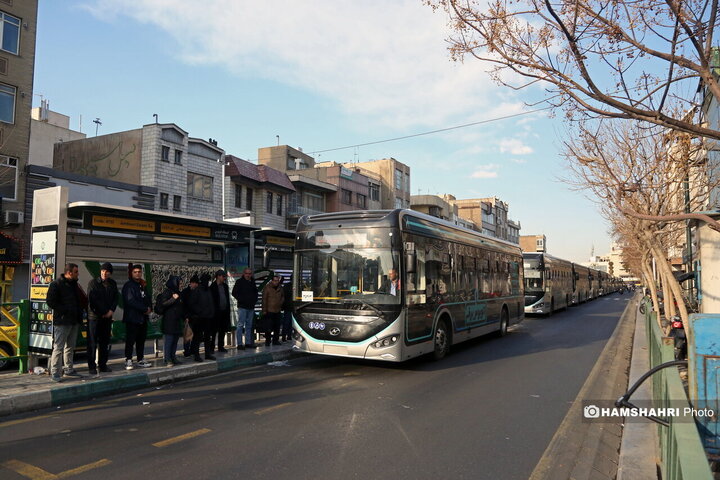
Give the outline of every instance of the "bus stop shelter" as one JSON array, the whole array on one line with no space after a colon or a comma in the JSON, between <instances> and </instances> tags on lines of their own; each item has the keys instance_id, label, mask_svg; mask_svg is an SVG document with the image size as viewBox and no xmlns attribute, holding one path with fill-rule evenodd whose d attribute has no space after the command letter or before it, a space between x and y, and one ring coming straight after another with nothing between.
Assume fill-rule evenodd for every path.
<instances>
[{"instance_id":1,"label":"bus stop shelter","mask_svg":"<svg viewBox=\"0 0 720 480\"><path fill-rule=\"evenodd\" d=\"M128 277L128 265L143 264L146 281L153 298L161 292L169 275L180 275L186 283L191 274L210 273L212 277L217 269L224 269L230 273L228 280L232 289L232 275L247 266L253 269L253 231L258 230L256 226L210 220L157 211L115 206L87 201L68 203L68 187L54 187L35 191L32 224L30 291L31 310L29 352L34 355L50 355L52 348L52 311L45 302L49 283L62 274L65 263L76 263L80 270L79 283L84 289L92 278L98 277L101 263L110 262L114 268L113 276L120 290ZM116 337L116 327L121 327L122 310L120 305L114 316L113 336Z\"/></svg>"}]
</instances>

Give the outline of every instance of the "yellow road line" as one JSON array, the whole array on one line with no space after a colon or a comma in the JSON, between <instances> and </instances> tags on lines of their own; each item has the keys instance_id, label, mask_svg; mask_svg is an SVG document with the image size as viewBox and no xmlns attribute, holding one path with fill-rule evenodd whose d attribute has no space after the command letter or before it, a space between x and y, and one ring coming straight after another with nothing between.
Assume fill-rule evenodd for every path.
<instances>
[{"instance_id":1,"label":"yellow road line","mask_svg":"<svg viewBox=\"0 0 720 480\"><path fill-rule=\"evenodd\" d=\"M199 430L182 435L165 440L151 444L154 446L160 448L179 442L202 435L210 432L210 429L205 428Z\"/></svg>"},{"instance_id":2,"label":"yellow road line","mask_svg":"<svg viewBox=\"0 0 720 480\"><path fill-rule=\"evenodd\" d=\"M28 418L15 420L6 422L0 423L0 428L11 426L38 420L51 417L53 415L42 415L40 416L32 417Z\"/></svg>"},{"instance_id":3,"label":"yellow road line","mask_svg":"<svg viewBox=\"0 0 720 480\"><path fill-rule=\"evenodd\" d=\"M109 459L103 459L96 462L88 464L72 469L63 472L57 475L57 478L61 478L60 479L83 473L93 469L102 467L108 465L112 463Z\"/></svg>"},{"instance_id":4,"label":"yellow road line","mask_svg":"<svg viewBox=\"0 0 720 480\"><path fill-rule=\"evenodd\" d=\"M255 411L254 414L259 415L261 415L275 411L293 404L290 402L288 403L284 403L263 409Z\"/></svg>"},{"instance_id":5,"label":"yellow road line","mask_svg":"<svg viewBox=\"0 0 720 480\"><path fill-rule=\"evenodd\" d=\"M94 409L100 408L112 405L118 403L117 399L116 401L104 402L100 404L84 406L61 410L56 411L51 414L41 415L27 418L4 422L0 423L0 428L16 425L52 417L64 413L70 413Z\"/></svg>"},{"instance_id":6,"label":"yellow road line","mask_svg":"<svg viewBox=\"0 0 720 480\"><path fill-rule=\"evenodd\" d=\"M55 480L67 478L76 475L101 467L111 464L112 462L107 459L103 459L96 462L84 465L73 469L67 470L56 475L46 471L40 468L18 460L10 460L3 463L2 466L32 480Z\"/></svg>"},{"instance_id":7,"label":"yellow road line","mask_svg":"<svg viewBox=\"0 0 720 480\"><path fill-rule=\"evenodd\" d=\"M53 480L59 477L35 466L16 460L8 460L1 465L6 468L12 470L21 475L32 480Z\"/></svg>"}]
</instances>

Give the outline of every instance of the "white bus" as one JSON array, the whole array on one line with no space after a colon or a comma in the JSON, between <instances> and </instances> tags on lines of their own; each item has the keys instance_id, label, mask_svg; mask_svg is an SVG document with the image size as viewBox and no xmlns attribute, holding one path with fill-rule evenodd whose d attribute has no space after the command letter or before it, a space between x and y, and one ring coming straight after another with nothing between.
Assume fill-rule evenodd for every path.
<instances>
[{"instance_id":1,"label":"white bus","mask_svg":"<svg viewBox=\"0 0 720 480\"><path fill-rule=\"evenodd\" d=\"M521 251L517 245L486 236L418 212L398 209L390 211L353 211L304 216L298 222L295 248L294 281L294 349L309 353L399 362L431 352L437 360L444 357L452 345L488 333L506 334L508 326L523 320L523 284Z\"/></svg>"},{"instance_id":2,"label":"white bus","mask_svg":"<svg viewBox=\"0 0 720 480\"><path fill-rule=\"evenodd\" d=\"M573 271L571 262L542 253L523 252L523 257L525 284L525 306L524 310L526 314L551 314L557 310L566 308L571 305L573 294Z\"/></svg>"}]
</instances>

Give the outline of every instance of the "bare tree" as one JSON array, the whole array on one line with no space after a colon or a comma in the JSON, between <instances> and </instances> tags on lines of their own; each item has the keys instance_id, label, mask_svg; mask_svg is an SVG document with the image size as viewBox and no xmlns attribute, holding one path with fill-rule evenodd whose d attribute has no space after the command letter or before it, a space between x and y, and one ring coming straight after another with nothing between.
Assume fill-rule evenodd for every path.
<instances>
[{"instance_id":1,"label":"bare tree","mask_svg":"<svg viewBox=\"0 0 720 480\"><path fill-rule=\"evenodd\" d=\"M720 99L720 86L712 70L718 67L717 49L712 46L714 32L718 24L718 1L681 0L585 0L563 1L541 0L491 0L487 3L473 0L425 0L431 7L448 12L453 33L449 40L451 57L457 61L470 57L493 63L492 76L499 84L519 89L539 83L546 101L555 107L565 106L567 115L574 118L578 115L639 120L670 129L703 137L720 139L720 130L697 123L692 114L698 105L697 94L699 81L716 97Z\"/></svg>"},{"instance_id":2,"label":"bare tree","mask_svg":"<svg viewBox=\"0 0 720 480\"><path fill-rule=\"evenodd\" d=\"M678 243L684 225L678 221L689 217L688 211L694 211L706 202L708 193L718 186L718 179L704 176L705 188L700 189L689 205L685 194L691 180L696 177L695 159L702 145L698 142L692 142L687 134L679 134L638 122L605 120L578 124L577 134L565 143L564 153L570 165L571 174L567 181L577 188L592 191L604 214L614 226L615 233L621 235L644 255L641 270L643 277L652 284L652 276L647 272L648 258L654 258L657 272L661 280L666 308L671 315L676 313L673 300L677 299L678 312L687 328L688 313L679 284L673 275L671 266L668 262L668 248ZM653 305L658 310L657 294L653 291Z\"/></svg>"}]
</instances>

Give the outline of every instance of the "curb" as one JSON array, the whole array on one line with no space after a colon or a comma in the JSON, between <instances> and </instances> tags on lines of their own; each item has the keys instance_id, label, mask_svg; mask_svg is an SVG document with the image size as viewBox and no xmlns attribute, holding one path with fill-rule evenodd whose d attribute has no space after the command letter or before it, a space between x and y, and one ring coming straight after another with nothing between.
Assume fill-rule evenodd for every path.
<instances>
[{"instance_id":1,"label":"curb","mask_svg":"<svg viewBox=\"0 0 720 480\"><path fill-rule=\"evenodd\" d=\"M50 386L46 389L4 397L0 397L0 417L23 413L40 409L60 406L92 399L160 385L215 375L238 369L300 356L302 354L289 350L274 352L265 352L250 356L221 358L213 362L206 362L185 366L181 366L171 369L163 369L89 381L81 384L62 386Z\"/></svg>"},{"instance_id":2,"label":"curb","mask_svg":"<svg viewBox=\"0 0 720 480\"><path fill-rule=\"evenodd\" d=\"M637 296L630 300L622 314L618 323L586 380L531 475L529 480L592 478L613 480L617 473L619 452L622 435L622 420L615 423L604 423L583 422L582 417L582 401L586 398L619 398L626 390L635 325L634 318L629 318L637 309Z\"/></svg>"}]
</instances>

